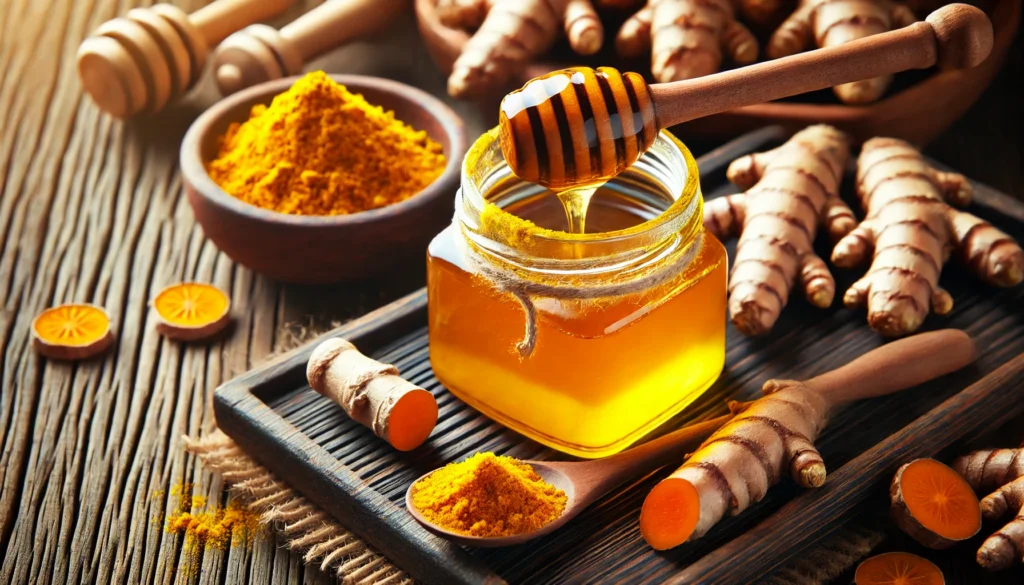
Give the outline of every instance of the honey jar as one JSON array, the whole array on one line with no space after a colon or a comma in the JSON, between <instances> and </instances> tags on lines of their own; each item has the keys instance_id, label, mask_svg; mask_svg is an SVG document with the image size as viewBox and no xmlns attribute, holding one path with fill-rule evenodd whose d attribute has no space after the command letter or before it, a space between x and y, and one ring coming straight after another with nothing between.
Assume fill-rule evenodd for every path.
<instances>
[{"instance_id":1,"label":"honey jar","mask_svg":"<svg viewBox=\"0 0 1024 585\"><path fill-rule=\"evenodd\" d=\"M627 170L601 186L592 186L583 233L570 233L561 197L541 186L517 179L504 162L496 129L484 134L466 155L453 223L433 239L428 251L428 290L430 357L435 376L456 396L504 425L553 448L582 457L597 458L618 452L686 407L714 382L723 368L725 355L727 256L722 244L702 227L702 199L696 162L685 146L668 132L660 132L652 148Z\"/></svg>"}]
</instances>

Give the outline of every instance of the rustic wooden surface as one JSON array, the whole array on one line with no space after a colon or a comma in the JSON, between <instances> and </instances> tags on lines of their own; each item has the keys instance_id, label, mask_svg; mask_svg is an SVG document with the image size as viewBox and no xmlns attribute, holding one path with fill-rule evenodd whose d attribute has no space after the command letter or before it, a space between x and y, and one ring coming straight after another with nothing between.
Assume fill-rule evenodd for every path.
<instances>
[{"instance_id":1,"label":"rustic wooden surface","mask_svg":"<svg viewBox=\"0 0 1024 585\"><path fill-rule=\"evenodd\" d=\"M214 424L209 402L213 388L289 345L301 327L322 329L378 306L421 285L422 265L373 284L327 288L284 287L232 265L202 238L185 200L176 167L178 144L189 122L216 98L209 77L197 93L156 117L124 123L104 117L81 94L73 66L77 43L100 23L140 3L133 0L0 0L0 345L4 346L0 381L0 583L328 583L331 579L302 565L300 559L266 540L249 550L207 551L197 575L172 570L182 553L182 538L164 533L160 521L174 503L159 493L182 481L195 482L197 493L221 498L223 484L182 452L179 435L200 433ZM1020 118L1022 62L1019 40L1010 64L980 103L928 150L936 158L1017 197L1024 196ZM229 291L234 301L235 328L229 338L205 347L166 342L156 335L145 303L163 285L186 278L209 281ZM119 341L107 356L84 364L61 364L43 361L30 350L29 322L45 306L74 300L102 303L114 317ZM444 86L407 23L374 43L351 47L314 63L335 72L368 73L407 80L438 93ZM469 106L460 106L473 136L488 121ZM966 573L950 565L947 582L967 585ZM185 11L197 8L202 0L175 0ZM1013 583L1005 574L983 583ZM693 144L698 152L711 144Z\"/></svg>"}]
</instances>

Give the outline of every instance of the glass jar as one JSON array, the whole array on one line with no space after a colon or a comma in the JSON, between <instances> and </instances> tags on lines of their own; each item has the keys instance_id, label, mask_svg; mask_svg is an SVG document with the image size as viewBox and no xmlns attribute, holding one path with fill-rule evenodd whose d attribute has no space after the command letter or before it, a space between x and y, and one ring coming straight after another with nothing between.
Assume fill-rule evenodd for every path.
<instances>
[{"instance_id":1,"label":"glass jar","mask_svg":"<svg viewBox=\"0 0 1024 585\"><path fill-rule=\"evenodd\" d=\"M433 240L428 251L428 288L430 359L437 378L459 398L504 425L553 448L582 457L601 457L618 452L686 407L718 379L725 357L727 257L723 245L702 227L702 198L695 159L681 142L663 131L651 149L632 167L596 191L586 217L587 234L566 233L565 211L554 193L512 176L503 158L496 128L479 138L465 158L454 222Z\"/></svg>"}]
</instances>

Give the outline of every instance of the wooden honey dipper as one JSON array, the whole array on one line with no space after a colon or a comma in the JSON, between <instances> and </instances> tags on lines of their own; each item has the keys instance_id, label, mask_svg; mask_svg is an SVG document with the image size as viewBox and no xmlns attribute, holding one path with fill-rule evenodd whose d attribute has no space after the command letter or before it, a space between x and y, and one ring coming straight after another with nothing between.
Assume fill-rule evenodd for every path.
<instances>
[{"instance_id":1,"label":"wooden honey dipper","mask_svg":"<svg viewBox=\"0 0 1024 585\"><path fill-rule=\"evenodd\" d=\"M329 0L279 30L260 24L252 25L233 34L224 40L215 52L213 60L217 84L222 94L227 95L261 82L299 74L307 61L329 50L360 38L365 38L385 28L407 5L406 0Z\"/></svg>"},{"instance_id":2,"label":"wooden honey dipper","mask_svg":"<svg viewBox=\"0 0 1024 585\"><path fill-rule=\"evenodd\" d=\"M203 69L210 48L233 32L247 25L278 14L296 0L218 0L189 15L171 4L158 4L148 8L131 9L125 16L108 21L80 45L77 57L79 75L84 88L100 109L115 117L123 118L142 113L155 113L186 92L196 83Z\"/></svg>"},{"instance_id":3,"label":"wooden honey dipper","mask_svg":"<svg viewBox=\"0 0 1024 585\"><path fill-rule=\"evenodd\" d=\"M652 146L659 131L683 122L740 107L874 77L935 66L949 69L974 67L986 59L993 45L993 27L982 10L963 4L951 4L931 13L924 22L843 44L694 79L648 85L638 73L623 73L611 68L569 68L533 80L503 99L500 114L500 143L510 170L521 178L556 190L604 181L626 169Z\"/></svg>"}]
</instances>

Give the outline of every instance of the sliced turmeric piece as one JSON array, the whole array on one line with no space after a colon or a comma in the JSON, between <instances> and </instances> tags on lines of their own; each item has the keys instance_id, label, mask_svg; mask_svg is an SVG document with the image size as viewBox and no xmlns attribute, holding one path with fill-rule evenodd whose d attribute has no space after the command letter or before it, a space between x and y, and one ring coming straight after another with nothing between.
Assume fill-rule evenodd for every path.
<instances>
[{"instance_id":1,"label":"sliced turmeric piece","mask_svg":"<svg viewBox=\"0 0 1024 585\"><path fill-rule=\"evenodd\" d=\"M954 470L940 462L925 458L907 463L898 469L890 488L893 518L903 531L925 546L935 549L944 549L974 536L980 530L982 517L980 504L970 485Z\"/></svg>"},{"instance_id":2,"label":"sliced turmeric piece","mask_svg":"<svg viewBox=\"0 0 1024 585\"><path fill-rule=\"evenodd\" d=\"M38 315L32 323L33 343L36 351L48 358L62 360L74 360L90 358L105 351L113 342L110 318L102 308L89 304L67 304L47 309Z\"/></svg>"},{"instance_id":3,"label":"sliced turmeric piece","mask_svg":"<svg viewBox=\"0 0 1024 585\"><path fill-rule=\"evenodd\" d=\"M323 342L314 349L307 364L307 379L314 390L339 404L352 419L366 427L400 451L412 450L425 442L436 425L438 414L436 399L431 393L400 377L398 369L394 365L381 363L361 353L351 342L334 337Z\"/></svg>"},{"instance_id":4,"label":"sliced turmeric piece","mask_svg":"<svg viewBox=\"0 0 1024 585\"><path fill-rule=\"evenodd\" d=\"M902 552L892 552L871 557L862 562L856 569L854 581L855 585L944 585L944 577L939 568L929 561L916 555Z\"/></svg>"},{"instance_id":5,"label":"sliced turmeric piece","mask_svg":"<svg viewBox=\"0 0 1024 585\"><path fill-rule=\"evenodd\" d=\"M157 318L157 331L168 338L185 341L206 339L222 331L230 320L230 299L224 292L208 284L189 282L184 282L169 286L160 291L151 303Z\"/></svg>"}]
</instances>

